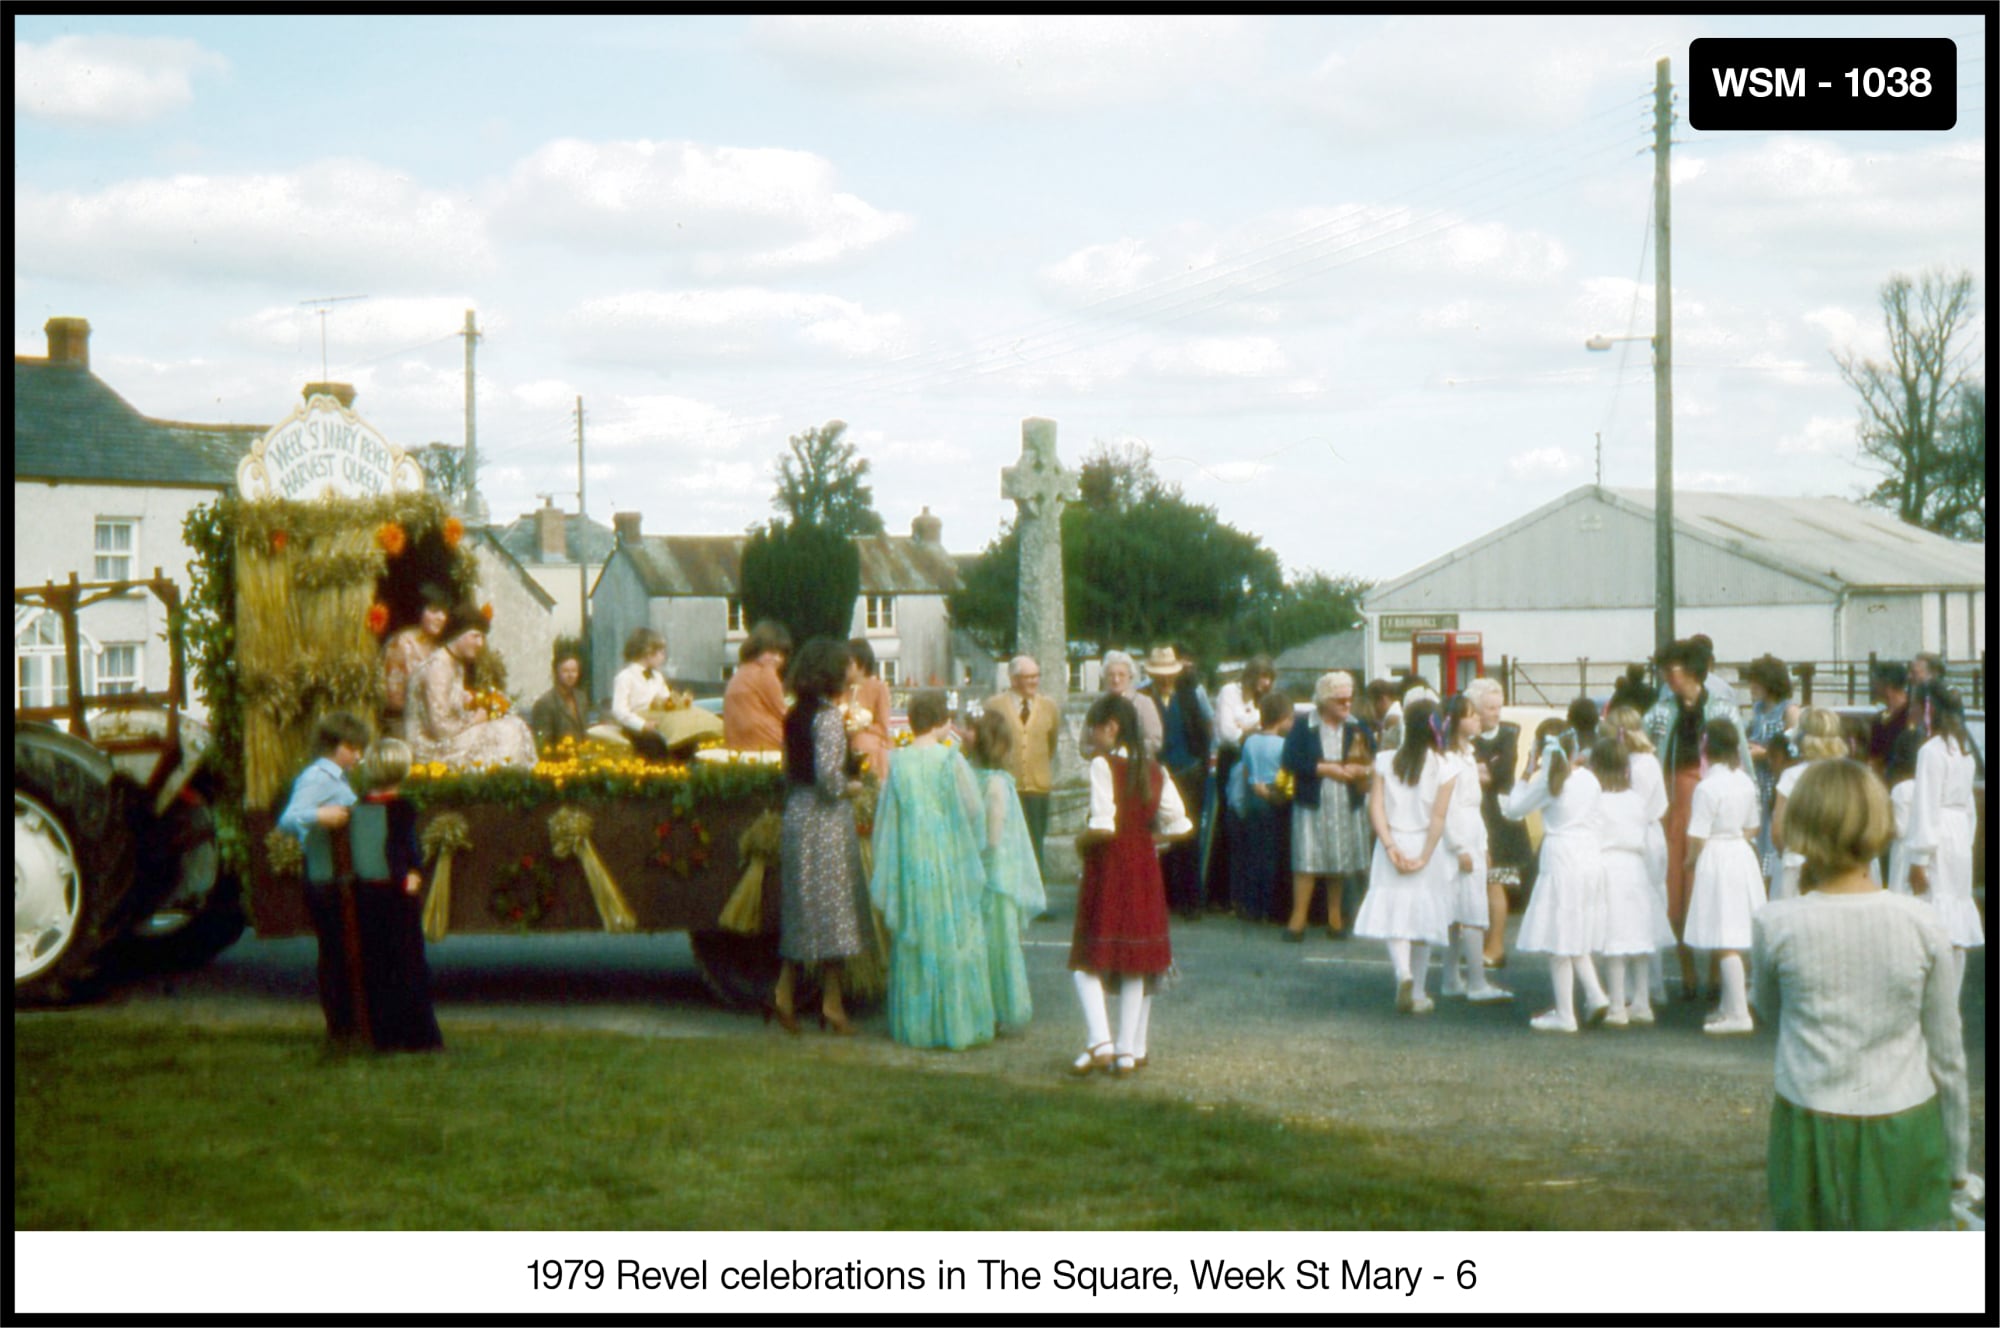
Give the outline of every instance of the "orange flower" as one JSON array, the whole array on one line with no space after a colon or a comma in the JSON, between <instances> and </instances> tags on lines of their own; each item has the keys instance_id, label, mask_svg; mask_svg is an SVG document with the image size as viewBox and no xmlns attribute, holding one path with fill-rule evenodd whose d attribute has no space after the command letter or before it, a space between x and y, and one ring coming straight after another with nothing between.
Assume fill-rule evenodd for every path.
<instances>
[{"instance_id":1,"label":"orange flower","mask_svg":"<svg viewBox=\"0 0 2000 1328\"><path fill-rule=\"evenodd\" d=\"M389 624L390 616L388 607L379 601L372 604L367 613L366 623L371 633L379 637L384 634Z\"/></svg>"},{"instance_id":2,"label":"orange flower","mask_svg":"<svg viewBox=\"0 0 2000 1328\"><path fill-rule=\"evenodd\" d=\"M483 619L490 625L494 616L494 608L490 602L484 602L480 607L480 613Z\"/></svg>"},{"instance_id":3,"label":"orange flower","mask_svg":"<svg viewBox=\"0 0 2000 1328\"><path fill-rule=\"evenodd\" d=\"M447 546L456 547L462 539L465 532L465 528L462 521L456 517L451 517L446 520L442 529L442 536Z\"/></svg>"},{"instance_id":4,"label":"orange flower","mask_svg":"<svg viewBox=\"0 0 2000 1328\"><path fill-rule=\"evenodd\" d=\"M272 530L269 539L270 547L273 554L282 553L288 544L288 533L282 529Z\"/></svg>"},{"instance_id":5,"label":"orange flower","mask_svg":"<svg viewBox=\"0 0 2000 1328\"><path fill-rule=\"evenodd\" d=\"M379 526L375 536L377 544L391 557L399 556L405 549L407 542L407 536L403 527L397 522L389 521Z\"/></svg>"}]
</instances>

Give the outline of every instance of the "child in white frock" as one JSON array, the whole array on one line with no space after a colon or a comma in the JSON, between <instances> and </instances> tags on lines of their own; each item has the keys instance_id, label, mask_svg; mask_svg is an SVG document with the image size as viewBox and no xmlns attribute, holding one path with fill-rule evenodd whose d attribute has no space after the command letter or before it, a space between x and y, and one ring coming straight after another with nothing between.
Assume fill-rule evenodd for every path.
<instances>
[{"instance_id":1,"label":"child in white frock","mask_svg":"<svg viewBox=\"0 0 2000 1328\"><path fill-rule=\"evenodd\" d=\"M1446 820L1444 848L1448 863L1444 905L1454 943L1445 958L1441 995L1462 996L1477 1004L1511 1000L1512 993L1489 981L1483 959L1485 938L1490 919L1487 874L1488 832L1482 812L1482 788L1473 743L1481 731L1480 715L1465 694L1449 697L1440 710L1447 749L1443 756L1445 778L1451 781L1452 794Z\"/></svg>"},{"instance_id":2,"label":"child in white frock","mask_svg":"<svg viewBox=\"0 0 2000 1328\"><path fill-rule=\"evenodd\" d=\"M1598 953L1604 960L1604 977L1610 1008L1605 1020L1609 1027L1654 1023L1647 972L1659 941L1660 928L1667 925L1663 896L1654 893L1646 860L1648 807L1630 779L1630 760L1618 736L1604 736L1592 746L1591 769L1603 789L1597 808L1597 825L1604 862L1605 927Z\"/></svg>"},{"instance_id":3,"label":"child in white frock","mask_svg":"<svg viewBox=\"0 0 2000 1328\"><path fill-rule=\"evenodd\" d=\"M1449 860L1436 852L1445 828L1454 782L1446 773L1438 751L1434 702L1420 701L1404 710L1401 747L1376 756L1368 805L1375 841L1368 890L1354 924L1354 935L1385 941L1396 977L1396 1008L1403 1013L1426 1013L1435 1006L1424 991L1430 944L1444 944L1448 923L1444 893L1450 870Z\"/></svg>"},{"instance_id":4,"label":"child in white frock","mask_svg":"<svg viewBox=\"0 0 2000 1328\"><path fill-rule=\"evenodd\" d=\"M1898 735L1887 767L1891 784L1889 796L1894 831L1887 857L1887 878L1883 884L1890 892L1909 897L1912 893L1909 882L1909 851L1908 842L1915 785L1915 768L1920 749L1926 738L1921 730L1910 728Z\"/></svg>"},{"instance_id":5,"label":"child in white frock","mask_svg":"<svg viewBox=\"0 0 2000 1328\"><path fill-rule=\"evenodd\" d=\"M1789 800L1806 771L1816 761L1846 758L1848 751L1838 712L1814 706L1801 714L1798 744L1798 759L1786 767L1776 783L1772 821L1773 845L1781 850L1781 872L1770 882L1770 899L1798 898L1800 894L1800 874L1804 861L1803 856L1784 845L1784 826Z\"/></svg>"},{"instance_id":6,"label":"child in white frock","mask_svg":"<svg viewBox=\"0 0 2000 1328\"><path fill-rule=\"evenodd\" d=\"M1760 796L1752 778L1740 769L1737 730L1732 722L1709 720L1704 732L1709 768L1697 786L1690 808L1689 861L1693 882L1683 940L1692 949L1720 952L1721 1008L1704 1024L1704 1032L1721 1035L1748 1033L1754 1028L1748 1006L1744 957L1753 942L1752 920L1767 898L1755 845L1761 822Z\"/></svg>"},{"instance_id":7,"label":"child in white frock","mask_svg":"<svg viewBox=\"0 0 2000 1328\"><path fill-rule=\"evenodd\" d=\"M1538 878L1516 940L1516 949L1548 954L1556 1005L1530 1021L1536 1031L1577 1032L1572 981L1580 983L1585 995L1585 1023L1597 1023L1611 1010L1590 956L1600 946L1603 927L1603 866L1594 817L1602 788L1587 767L1574 766L1574 737L1561 729L1561 720L1548 720L1536 735L1540 745L1527 779L1517 784L1502 802L1503 815L1520 821L1538 809L1544 814Z\"/></svg>"},{"instance_id":8,"label":"child in white frock","mask_svg":"<svg viewBox=\"0 0 2000 1328\"><path fill-rule=\"evenodd\" d=\"M1657 907L1651 911L1657 920L1655 951L1647 968L1651 1004L1665 1004L1664 968L1659 951L1673 949L1678 945L1667 910L1667 844L1664 822L1668 807L1664 770L1644 729L1642 712L1632 706L1613 706L1605 720L1627 753L1631 789L1639 797L1645 821L1643 858L1649 887L1656 897Z\"/></svg>"},{"instance_id":9,"label":"child in white frock","mask_svg":"<svg viewBox=\"0 0 2000 1328\"><path fill-rule=\"evenodd\" d=\"M1962 704L1957 691L1940 691L1932 695L1932 734L1918 752L1907 842L1910 892L1928 901L1936 911L1951 942L1955 969L1951 982L1954 1001L1962 982L1966 950L1983 947L1984 939L1978 909L1972 895L1972 848L1975 826L1974 782L1978 765L1963 720Z\"/></svg>"}]
</instances>

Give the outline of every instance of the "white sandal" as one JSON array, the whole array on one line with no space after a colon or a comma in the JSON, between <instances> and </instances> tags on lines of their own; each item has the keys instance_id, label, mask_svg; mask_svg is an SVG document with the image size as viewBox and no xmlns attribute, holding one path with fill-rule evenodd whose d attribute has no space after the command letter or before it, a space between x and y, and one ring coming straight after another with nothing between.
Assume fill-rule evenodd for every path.
<instances>
[{"instance_id":1,"label":"white sandal","mask_svg":"<svg viewBox=\"0 0 2000 1328\"><path fill-rule=\"evenodd\" d=\"M1108 1040L1089 1047L1073 1061L1068 1070L1070 1074L1081 1077L1089 1074L1098 1069L1112 1069L1114 1062L1114 1044Z\"/></svg>"}]
</instances>

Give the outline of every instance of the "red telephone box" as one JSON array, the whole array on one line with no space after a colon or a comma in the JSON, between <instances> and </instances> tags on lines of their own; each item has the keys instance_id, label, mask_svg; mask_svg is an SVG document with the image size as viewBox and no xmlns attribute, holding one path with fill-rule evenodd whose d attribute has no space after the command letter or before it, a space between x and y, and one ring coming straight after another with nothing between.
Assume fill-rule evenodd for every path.
<instances>
[{"instance_id":1,"label":"red telephone box","mask_svg":"<svg viewBox=\"0 0 2000 1328\"><path fill-rule=\"evenodd\" d=\"M1421 630L1412 635L1411 673L1420 678L1441 697L1448 697L1462 691L1470 681L1484 675L1482 633L1475 631L1443 630Z\"/></svg>"}]
</instances>

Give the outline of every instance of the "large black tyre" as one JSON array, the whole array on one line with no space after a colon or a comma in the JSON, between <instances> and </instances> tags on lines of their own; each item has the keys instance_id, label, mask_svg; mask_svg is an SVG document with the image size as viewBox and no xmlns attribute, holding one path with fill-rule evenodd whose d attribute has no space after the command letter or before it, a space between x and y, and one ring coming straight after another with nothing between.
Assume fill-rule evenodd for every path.
<instances>
[{"instance_id":1,"label":"large black tyre","mask_svg":"<svg viewBox=\"0 0 2000 1328\"><path fill-rule=\"evenodd\" d=\"M109 967L136 973L184 972L204 965L241 938L247 923L240 881L223 868L214 819L204 783L191 784L164 815L147 827L139 870L150 877L146 891L158 901L151 914L138 920L121 939Z\"/></svg>"},{"instance_id":2,"label":"large black tyre","mask_svg":"<svg viewBox=\"0 0 2000 1328\"><path fill-rule=\"evenodd\" d=\"M705 986L725 1005L752 1008L770 996L780 968L776 932L747 936L721 929L692 931L689 935L692 951Z\"/></svg>"},{"instance_id":3,"label":"large black tyre","mask_svg":"<svg viewBox=\"0 0 2000 1328\"><path fill-rule=\"evenodd\" d=\"M60 1004L86 999L95 991L107 956L144 902L134 899L135 816L139 790L94 748L46 726L22 725L14 733L16 944L15 1001L20 1004Z\"/></svg>"}]
</instances>

